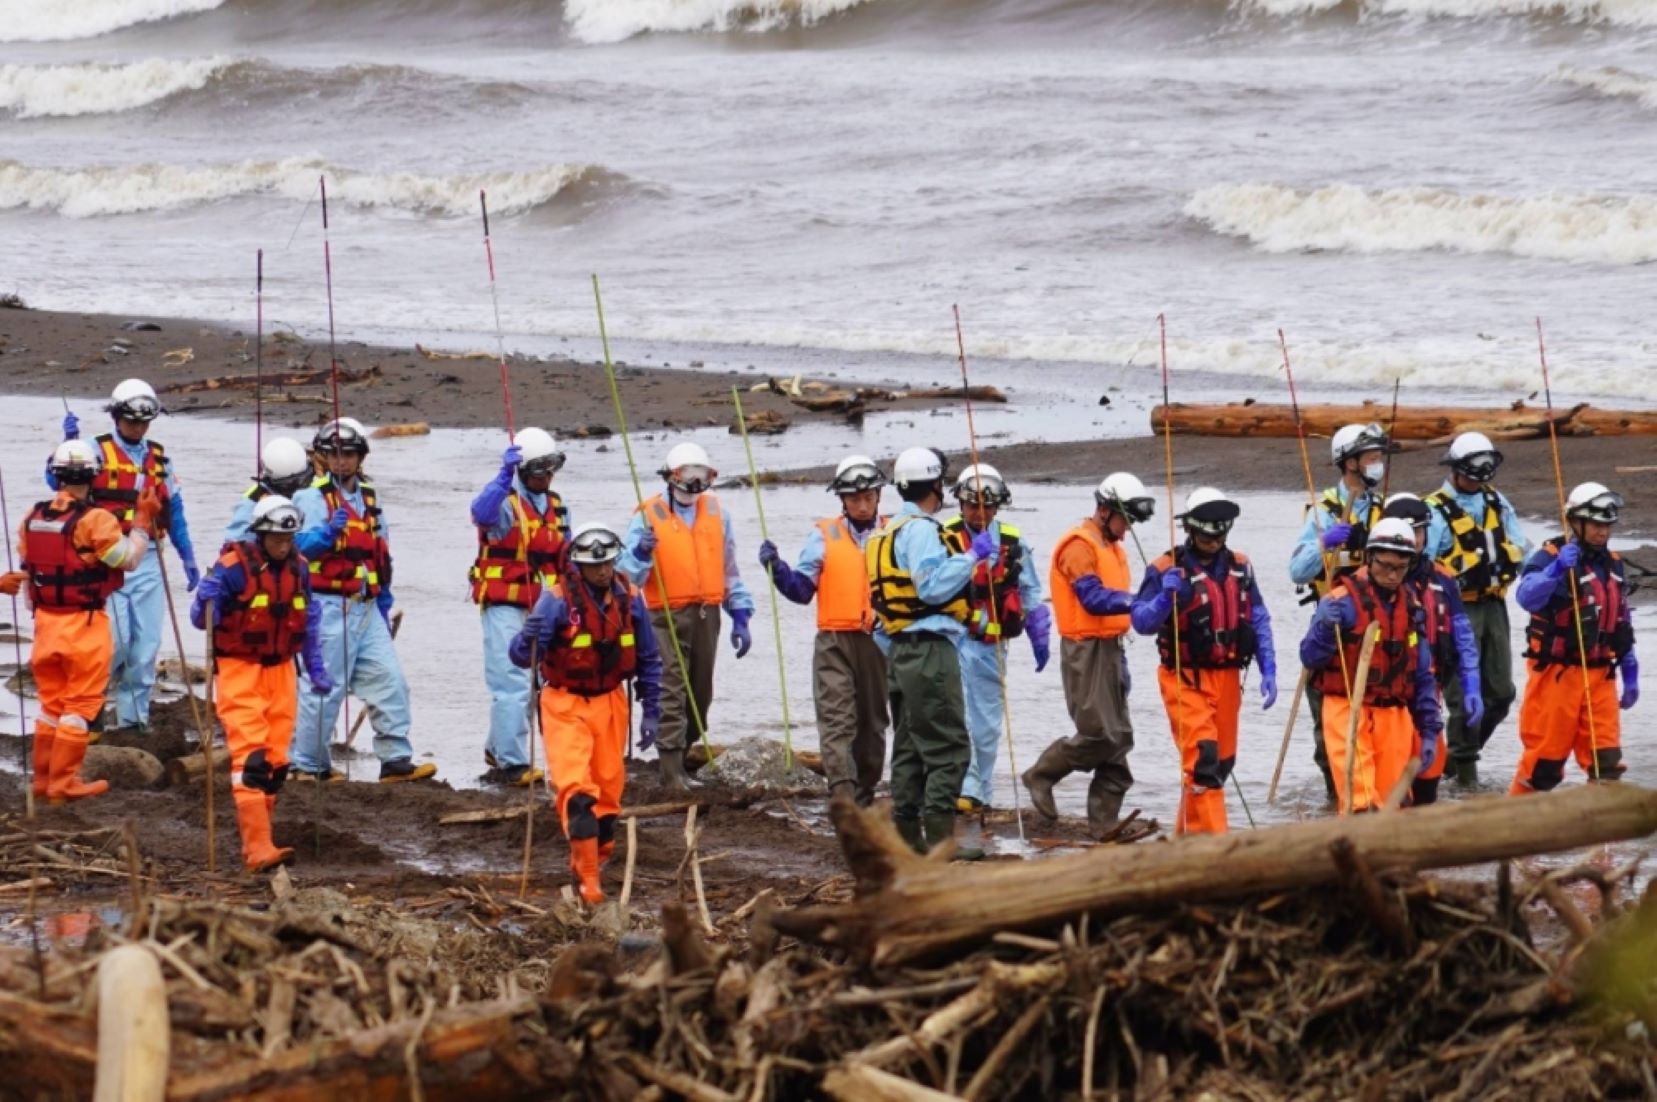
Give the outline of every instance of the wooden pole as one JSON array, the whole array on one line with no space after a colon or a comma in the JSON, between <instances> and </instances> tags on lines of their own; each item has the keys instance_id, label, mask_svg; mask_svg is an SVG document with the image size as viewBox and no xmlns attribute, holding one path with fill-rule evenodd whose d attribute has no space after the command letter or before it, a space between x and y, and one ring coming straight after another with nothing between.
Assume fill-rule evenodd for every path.
<instances>
[{"instance_id":1,"label":"wooden pole","mask_svg":"<svg viewBox=\"0 0 1657 1102\"><path fill-rule=\"evenodd\" d=\"M216 826L213 815L213 780L212 727L203 721L201 710L190 681L188 661L183 642L165 561L163 537L156 535L153 543L164 592L169 617L179 659L182 677L193 721L200 735L206 773L207 797L207 867L210 874L216 872Z\"/></svg>"},{"instance_id":2,"label":"wooden pole","mask_svg":"<svg viewBox=\"0 0 1657 1102\"><path fill-rule=\"evenodd\" d=\"M1311 670L1303 668L1294 694L1292 699L1283 739L1281 743L1268 793L1268 804L1274 803L1285 764L1292 733L1295 725L1302 699L1305 697L1311 674Z\"/></svg>"},{"instance_id":3,"label":"wooden pole","mask_svg":"<svg viewBox=\"0 0 1657 1102\"><path fill-rule=\"evenodd\" d=\"M1345 799L1342 815L1351 815L1354 811L1355 779L1355 764L1358 753L1357 744L1365 694L1374 650L1380 631L1379 623L1371 623L1363 636L1357 668L1350 685L1346 752ZM1336 646L1340 647L1339 630L1336 629Z\"/></svg>"}]
</instances>

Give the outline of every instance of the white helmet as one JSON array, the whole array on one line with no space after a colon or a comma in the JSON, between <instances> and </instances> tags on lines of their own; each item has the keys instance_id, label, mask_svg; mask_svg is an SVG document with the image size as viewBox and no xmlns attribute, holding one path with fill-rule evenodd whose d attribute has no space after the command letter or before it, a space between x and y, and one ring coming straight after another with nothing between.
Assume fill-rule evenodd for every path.
<instances>
[{"instance_id":1,"label":"white helmet","mask_svg":"<svg viewBox=\"0 0 1657 1102\"><path fill-rule=\"evenodd\" d=\"M1595 482L1587 482L1574 487L1566 501L1566 514L1568 519L1576 519L1608 524L1616 524L1625 501L1622 496L1610 490L1602 484Z\"/></svg>"},{"instance_id":2,"label":"white helmet","mask_svg":"<svg viewBox=\"0 0 1657 1102\"><path fill-rule=\"evenodd\" d=\"M958 502L978 504L981 496L984 505L999 506L1009 503L1011 495L1005 481L995 468L987 464L979 463L966 467L955 483L953 493Z\"/></svg>"},{"instance_id":3,"label":"white helmet","mask_svg":"<svg viewBox=\"0 0 1657 1102\"><path fill-rule=\"evenodd\" d=\"M1097 505L1115 510L1131 523L1139 523L1147 521L1154 515L1155 503L1143 484L1137 477L1127 472L1115 472L1105 478L1094 492Z\"/></svg>"},{"instance_id":4,"label":"white helmet","mask_svg":"<svg viewBox=\"0 0 1657 1102\"><path fill-rule=\"evenodd\" d=\"M88 485L101 469L102 461L98 450L85 440L76 439L61 442L52 454L49 466L52 475L59 483L73 485Z\"/></svg>"},{"instance_id":5,"label":"white helmet","mask_svg":"<svg viewBox=\"0 0 1657 1102\"><path fill-rule=\"evenodd\" d=\"M1482 483L1490 481L1503 460L1503 455L1485 434L1476 432L1464 432L1455 437L1441 462L1468 479Z\"/></svg>"},{"instance_id":6,"label":"white helmet","mask_svg":"<svg viewBox=\"0 0 1657 1102\"><path fill-rule=\"evenodd\" d=\"M302 512L285 496L273 494L262 498L256 503L249 529L256 533L272 533L297 534L303 525Z\"/></svg>"},{"instance_id":7,"label":"white helmet","mask_svg":"<svg viewBox=\"0 0 1657 1102\"><path fill-rule=\"evenodd\" d=\"M279 494L290 495L308 483L312 474L312 465L304 445L292 437L276 437L264 444L261 454L261 465L260 478L269 483Z\"/></svg>"},{"instance_id":8,"label":"white helmet","mask_svg":"<svg viewBox=\"0 0 1657 1102\"><path fill-rule=\"evenodd\" d=\"M658 473L673 487L687 494L700 494L708 489L718 474L705 450L695 443L686 442L675 445L668 453L663 466Z\"/></svg>"},{"instance_id":9,"label":"white helmet","mask_svg":"<svg viewBox=\"0 0 1657 1102\"><path fill-rule=\"evenodd\" d=\"M1356 424L1344 426L1335 433L1331 440L1331 454L1334 465L1338 467L1348 458L1366 451L1375 450L1391 451L1391 443L1385 430L1376 422L1360 425Z\"/></svg>"},{"instance_id":10,"label":"white helmet","mask_svg":"<svg viewBox=\"0 0 1657 1102\"><path fill-rule=\"evenodd\" d=\"M313 440L313 450L325 454L350 453L365 456L369 453L368 434L361 422L349 417L342 417L328 422L319 428Z\"/></svg>"},{"instance_id":11,"label":"white helmet","mask_svg":"<svg viewBox=\"0 0 1657 1102\"><path fill-rule=\"evenodd\" d=\"M894 464L893 480L901 494L906 494L930 484L941 484L945 475L946 465L941 455L934 449L926 447L912 447L901 453Z\"/></svg>"},{"instance_id":12,"label":"white helmet","mask_svg":"<svg viewBox=\"0 0 1657 1102\"><path fill-rule=\"evenodd\" d=\"M1199 487L1191 492L1186 499L1185 511L1177 516L1187 530L1213 536L1222 537L1228 533L1240 512L1240 506L1215 487Z\"/></svg>"},{"instance_id":13,"label":"white helmet","mask_svg":"<svg viewBox=\"0 0 1657 1102\"><path fill-rule=\"evenodd\" d=\"M570 562L578 564L601 564L615 561L620 556L622 547L621 540L614 530L600 522L587 522L577 528L571 539Z\"/></svg>"},{"instance_id":14,"label":"white helmet","mask_svg":"<svg viewBox=\"0 0 1657 1102\"><path fill-rule=\"evenodd\" d=\"M519 469L521 474L553 474L562 468L566 459L564 453L560 451L552 434L540 428L526 427L516 433L512 443L520 449L521 456Z\"/></svg>"},{"instance_id":15,"label":"white helmet","mask_svg":"<svg viewBox=\"0 0 1657 1102\"><path fill-rule=\"evenodd\" d=\"M884 486L887 481L879 466L871 459L862 455L850 455L841 461L828 488L831 492L842 495L857 493Z\"/></svg>"},{"instance_id":16,"label":"white helmet","mask_svg":"<svg viewBox=\"0 0 1657 1102\"><path fill-rule=\"evenodd\" d=\"M1369 533L1365 547L1366 558L1378 551L1392 551L1414 557L1418 552L1415 531L1409 520L1396 517L1380 519Z\"/></svg>"},{"instance_id":17,"label":"white helmet","mask_svg":"<svg viewBox=\"0 0 1657 1102\"><path fill-rule=\"evenodd\" d=\"M147 422L153 420L162 410L157 394L147 382L135 378L123 381L114 388L106 410L119 418Z\"/></svg>"},{"instance_id":18,"label":"white helmet","mask_svg":"<svg viewBox=\"0 0 1657 1102\"><path fill-rule=\"evenodd\" d=\"M1410 523L1413 529L1423 529L1429 527L1431 520L1431 511L1425 502L1415 494L1399 492L1388 496L1384 502L1383 517L1402 519Z\"/></svg>"}]
</instances>

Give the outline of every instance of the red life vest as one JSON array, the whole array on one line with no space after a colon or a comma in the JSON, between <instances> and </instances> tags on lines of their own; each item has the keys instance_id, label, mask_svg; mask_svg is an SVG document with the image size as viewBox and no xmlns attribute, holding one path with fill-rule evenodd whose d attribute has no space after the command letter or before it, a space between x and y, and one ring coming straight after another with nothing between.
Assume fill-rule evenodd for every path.
<instances>
[{"instance_id":1,"label":"red life vest","mask_svg":"<svg viewBox=\"0 0 1657 1102\"><path fill-rule=\"evenodd\" d=\"M62 511L53 510L53 502L38 502L25 521L23 560L29 575L30 598L35 610L101 610L110 595L121 588L125 575L99 561L88 563L75 545L74 532L82 517L95 508L89 501L75 501Z\"/></svg>"},{"instance_id":2,"label":"red life vest","mask_svg":"<svg viewBox=\"0 0 1657 1102\"><path fill-rule=\"evenodd\" d=\"M548 491L546 512L537 512L531 500L512 490L506 500L514 520L500 540L491 540L486 527L478 526L479 551L469 574L472 601L484 605L511 605L531 610L540 597L543 586L556 578L565 546L564 533L568 526L568 514L560 496Z\"/></svg>"},{"instance_id":3,"label":"red life vest","mask_svg":"<svg viewBox=\"0 0 1657 1102\"><path fill-rule=\"evenodd\" d=\"M1367 706L1382 707L1407 706L1413 697L1414 679L1419 666L1418 647L1420 638L1417 629L1422 607L1408 585L1400 585L1388 602L1370 579L1367 566L1341 579L1333 595L1349 597L1357 615L1352 630L1339 629L1339 643L1345 657L1338 655L1317 674L1317 688L1326 695L1348 697L1347 678L1356 676L1364 634L1371 623L1379 623L1381 630L1372 654L1364 701Z\"/></svg>"},{"instance_id":4,"label":"red life vest","mask_svg":"<svg viewBox=\"0 0 1657 1102\"><path fill-rule=\"evenodd\" d=\"M1176 562L1175 552L1166 553L1151 565L1162 574L1181 565L1192 588L1191 597L1178 599L1174 613L1156 635L1163 667L1175 669L1175 620L1178 626L1179 669L1224 669L1245 667L1257 653L1257 642L1252 619L1252 595L1254 580L1249 560L1242 554L1222 547L1218 580L1198 564L1185 548L1182 562Z\"/></svg>"},{"instance_id":5,"label":"red life vest","mask_svg":"<svg viewBox=\"0 0 1657 1102\"><path fill-rule=\"evenodd\" d=\"M1405 580L1423 609L1423 631L1433 658L1435 676L1441 685L1459 669L1459 654L1455 643L1450 604L1449 591L1457 586L1457 575L1450 569L1436 562L1420 573L1413 573Z\"/></svg>"},{"instance_id":6,"label":"red life vest","mask_svg":"<svg viewBox=\"0 0 1657 1102\"><path fill-rule=\"evenodd\" d=\"M321 493L329 517L342 508L349 514L346 528L327 552L309 562L312 591L349 597L361 595L376 596L391 583L391 558L388 545L381 534L376 492L369 482L358 480L364 507L360 514L329 476L322 476L311 485Z\"/></svg>"},{"instance_id":7,"label":"red life vest","mask_svg":"<svg viewBox=\"0 0 1657 1102\"><path fill-rule=\"evenodd\" d=\"M162 509L156 515L155 533L160 536L168 530L171 512L171 498L167 483L168 464L162 446L146 438L144 442L146 450L141 467L134 463L112 433L98 435L95 441L102 453L102 468L91 484L90 502L110 512L119 522L123 535L130 534L135 521L137 502L143 481L147 480L155 485L162 502Z\"/></svg>"},{"instance_id":8,"label":"red life vest","mask_svg":"<svg viewBox=\"0 0 1657 1102\"><path fill-rule=\"evenodd\" d=\"M220 557L217 565L227 570L239 566L245 578L244 586L221 616L214 632L214 648L217 655L256 661L268 666L278 665L301 653L306 641L307 605L307 564L296 551L280 564L271 562L255 539L231 545Z\"/></svg>"},{"instance_id":9,"label":"red life vest","mask_svg":"<svg viewBox=\"0 0 1657 1102\"><path fill-rule=\"evenodd\" d=\"M1589 668L1608 667L1628 652L1633 644L1632 624L1625 620L1626 588L1625 568L1617 552L1606 551L1607 565L1605 578L1591 566L1586 548L1576 570L1576 592L1581 606L1581 631ZM1557 586L1544 611L1531 614L1526 631L1527 646L1525 656L1543 668L1555 664L1580 664L1583 651L1578 648L1576 608L1569 585ZM1543 546L1556 557L1566 540L1557 537Z\"/></svg>"},{"instance_id":10,"label":"red life vest","mask_svg":"<svg viewBox=\"0 0 1657 1102\"><path fill-rule=\"evenodd\" d=\"M571 571L552 581L553 592L565 600L569 618L560 638L542 658L541 675L547 685L587 697L605 696L633 675L636 668L635 619L633 612L634 590L619 574L612 583L608 603L601 608L580 573Z\"/></svg>"},{"instance_id":11,"label":"red life vest","mask_svg":"<svg viewBox=\"0 0 1657 1102\"><path fill-rule=\"evenodd\" d=\"M1000 546L994 569L985 562L976 563L965 595L973 613L983 611L984 617L974 616L968 626L970 637L985 642L1016 638L1024 633L1025 614L1018 585L1024 566L1020 530L997 520ZM958 515L942 525L946 544L953 553L966 553L970 548L972 537L963 518Z\"/></svg>"}]
</instances>

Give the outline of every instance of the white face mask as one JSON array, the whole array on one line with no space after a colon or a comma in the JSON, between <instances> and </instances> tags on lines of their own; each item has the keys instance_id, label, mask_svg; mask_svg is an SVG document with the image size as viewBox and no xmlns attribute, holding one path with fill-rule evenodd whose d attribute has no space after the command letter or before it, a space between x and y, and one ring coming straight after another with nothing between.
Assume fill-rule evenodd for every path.
<instances>
[{"instance_id":1,"label":"white face mask","mask_svg":"<svg viewBox=\"0 0 1657 1102\"><path fill-rule=\"evenodd\" d=\"M1384 479L1386 471L1386 465L1384 461L1377 461L1363 466L1360 471L1361 477L1368 487L1378 486Z\"/></svg>"}]
</instances>

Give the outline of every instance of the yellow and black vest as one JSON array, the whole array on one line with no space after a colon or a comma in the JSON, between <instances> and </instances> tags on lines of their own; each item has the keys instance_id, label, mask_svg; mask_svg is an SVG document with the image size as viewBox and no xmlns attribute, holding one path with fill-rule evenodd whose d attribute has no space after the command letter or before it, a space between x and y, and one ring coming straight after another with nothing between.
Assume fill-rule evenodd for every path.
<instances>
[{"instance_id":1,"label":"yellow and black vest","mask_svg":"<svg viewBox=\"0 0 1657 1102\"><path fill-rule=\"evenodd\" d=\"M1376 493L1369 493L1369 508L1365 517L1348 516L1347 505L1341 499L1338 486L1325 489L1316 506L1327 514L1317 528L1320 532L1335 524L1349 523L1362 532L1356 551L1349 546L1323 554L1324 562L1333 565L1333 580L1337 581L1352 574L1365 564L1364 544L1367 540L1367 533L1383 518L1383 506ZM1310 604L1329 594L1331 580L1323 570L1308 585L1311 592L1301 603Z\"/></svg>"},{"instance_id":2,"label":"yellow and black vest","mask_svg":"<svg viewBox=\"0 0 1657 1102\"><path fill-rule=\"evenodd\" d=\"M1500 496L1492 489L1483 489L1484 515L1481 522L1464 510L1448 490L1442 488L1425 498L1427 505L1440 511L1449 527L1453 542L1449 550L1437 560L1454 574L1463 599L1468 602L1492 598L1503 598L1523 564L1523 548L1515 543L1503 524Z\"/></svg>"},{"instance_id":3,"label":"yellow and black vest","mask_svg":"<svg viewBox=\"0 0 1657 1102\"><path fill-rule=\"evenodd\" d=\"M972 616L966 586L945 605L931 605L921 601L910 573L901 567L896 557L896 536L909 522L922 522L931 525L940 543L947 547L942 527L936 519L920 514L898 515L887 527L875 531L866 542L864 550L873 608L887 634L892 635L931 615L942 615L966 624Z\"/></svg>"}]
</instances>

